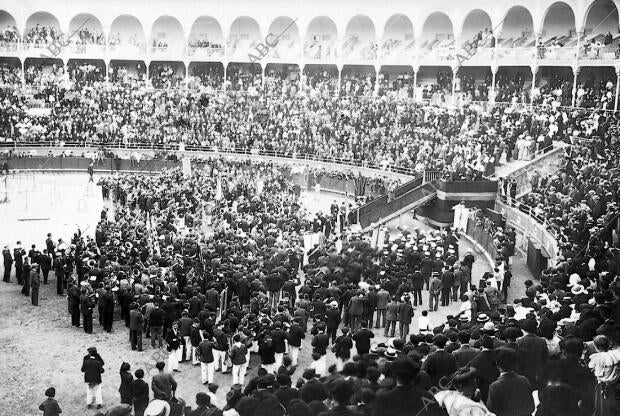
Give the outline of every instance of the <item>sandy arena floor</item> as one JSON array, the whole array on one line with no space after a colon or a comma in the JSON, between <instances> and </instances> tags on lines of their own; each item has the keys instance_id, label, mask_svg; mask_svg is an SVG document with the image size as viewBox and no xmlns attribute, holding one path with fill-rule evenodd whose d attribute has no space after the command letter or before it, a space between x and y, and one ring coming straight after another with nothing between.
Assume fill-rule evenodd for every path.
<instances>
[{"instance_id":1,"label":"sandy arena floor","mask_svg":"<svg viewBox=\"0 0 620 416\"><path fill-rule=\"evenodd\" d=\"M145 352L131 351L127 331L117 314L112 335L103 332L95 311L94 334L88 335L70 325L66 297L55 294L55 277L51 272L49 285L41 286L39 307L31 306L29 298L23 297L13 275L11 284L0 283L0 381L0 416L37 415L47 387L54 386L57 392L56 396L65 416L93 415L97 411L85 409L85 385L80 370L82 359L88 347L95 345L105 362L105 371L102 384L104 407L119 403L118 388L120 384L119 369L123 360L131 364L132 372L139 368L148 369L167 355L164 351L150 348L150 340L144 338ZM43 248L47 232L52 232L55 238L69 239L78 224L84 232L92 235L103 204L99 188L88 184L87 174L27 174L9 179L7 189L8 203L0 204L0 244L14 244L19 238L26 248L33 244ZM183 371L174 375L179 385L177 395L195 407L195 394L205 388L200 382L200 368L184 362L179 368ZM314 193L304 195L305 204L312 210L327 210L334 199L343 200L331 194L316 197ZM225 395L231 384L231 375L216 373L215 382L220 385L218 396L220 406L225 405ZM310 361L310 338L308 334L301 351L299 368L292 378L294 383ZM459 305L453 304L430 315L434 324L442 324L446 315L455 313ZM476 254L473 274L475 282L489 268L480 252ZM258 357L252 354L251 370L245 380L257 373ZM417 309L411 333L417 332L417 321L421 308ZM474 248L463 240L460 247L463 253ZM377 341L385 341L382 330L375 330ZM336 362L333 354L328 352L328 363ZM4 198L4 187L0 187L0 200ZM423 295L425 304L429 296L426 291ZM150 375L145 380L150 383Z\"/></svg>"}]
</instances>

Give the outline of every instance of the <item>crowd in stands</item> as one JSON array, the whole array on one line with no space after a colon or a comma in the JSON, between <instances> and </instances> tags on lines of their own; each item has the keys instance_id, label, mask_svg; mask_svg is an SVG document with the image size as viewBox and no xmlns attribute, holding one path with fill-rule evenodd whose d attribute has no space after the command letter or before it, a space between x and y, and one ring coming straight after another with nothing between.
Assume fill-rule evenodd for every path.
<instances>
[{"instance_id":1,"label":"crowd in stands","mask_svg":"<svg viewBox=\"0 0 620 416\"><path fill-rule=\"evenodd\" d=\"M17 66L11 65L7 63L2 63L0 66L0 84L5 85L19 85L21 82L21 68Z\"/></svg>"},{"instance_id":2,"label":"crowd in stands","mask_svg":"<svg viewBox=\"0 0 620 416\"><path fill-rule=\"evenodd\" d=\"M76 44L81 45L105 45L105 36L102 32L98 31L91 30L87 27L82 27L77 33L77 37L75 40Z\"/></svg>"},{"instance_id":3,"label":"crowd in stands","mask_svg":"<svg viewBox=\"0 0 620 416\"><path fill-rule=\"evenodd\" d=\"M591 131L587 141L574 143L567 152L564 165L560 171L552 175L544 176L537 173L531 178L531 191L522 197L522 202L533 208L535 215L545 219L561 243L562 249L566 252L565 257L569 257L591 245L596 245L601 238L606 241L610 240L613 227L613 221L617 221L620 203L620 148L617 141L612 142L606 138L617 133L617 122L604 120L601 116L594 125L589 127Z\"/></svg>"},{"instance_id":4,"label":"crowd in stands","mask_svg":"<svg viewBox=\"0 0 620 416\"><path fill-rule=\"evenodd\" d=\"M192 39L188 42L188 46L191 48L202 49L223 49L223 45L221 43L215 42L210 41L206 39Z\"/></svg>"},{"instance_id":5,"label":"crowd in stands","mask_svg":"<svg viewBox=\"0 0 620 416\"><path fill-rule=\"evenodd\" d=\"M5 29L0 32L0 43L13 43L18 42L20 38L19 33L15 25L8 25Z\"/></svg>"},{"instance_id":6,"label":"crowd in stands","mask_svg":"<svg viewBox=\"0 0 620 416\"><path fill-rule=\"evenodd\" d=\"M49 45L50 44L57 41L61 33L58 29L52 26L46 26L38 24L26 31L26 32L22 40L26 43L30 43L39 46Z\"/></svg>"},{"instance_id":7,"label":"crowd in stands","mask_svg":"<svg viewBox=\"0 0 620 416\"><path fill-rule=\"evenodd\" d=\"M151 64L150 73L150 80L153 87L159 89L179 88L185 79L183 72L177 74L177 68L171 64Z\"/></svg>"}]
</instances>

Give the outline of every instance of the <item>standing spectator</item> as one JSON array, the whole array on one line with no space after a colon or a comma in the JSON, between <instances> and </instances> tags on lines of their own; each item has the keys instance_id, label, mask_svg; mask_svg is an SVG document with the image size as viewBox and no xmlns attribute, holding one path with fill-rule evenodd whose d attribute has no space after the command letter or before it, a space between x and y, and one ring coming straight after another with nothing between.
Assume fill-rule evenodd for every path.
<instances>
[{"instance_id":1,"label":"standing spectator","mask_svg":"<svg viewBox=\"0 0 620 416\"><path fill-rule=\"evenodd\" d=\"M596 352L590 356L590 361L588 365L595 375L597 382L595 390L595 416L610 416L615 415L618 407L618 383L620 379L620 347L613 348L608 337L604 335L599 335L595 337L593 342Z\"/></svg>"},{"instance_id":2,"label":"standing spectator","mask_svg":"<svg viewBox=\"0 0 620 416\"><path fill-rule=\"evenodd\" d=\"M301 318L296 317L290 327L286 334L286 338L288 343L289 350L289 354L293 367L297 367L298 363L299 351L300 351L302 339L305 338L305 333L303 329L300 324Z\"/></svg>"},{"instance_id":3,"label":"standing spectator","mask_svg":"<svg viewBox=\"0 0 620 416\"><path fill-rule=\"evenodd\" d=\"M166 336L167 349L169 353L169 367L172 371L179 372L178 366L181 359L182 359L183 345L184 342L178 330L178 322L174 321L170 329L168 329Z\"/></svg>"},{"instance_id":4,"label":"standing spectator","mask_svg":"<svg viewBox=\"0 0 620 416\"><path fill-rule=\"evenodd\" d=\"M391 336L389 337L394 337L395 332L396 328L396 323L398 319L398 311L399 305L397 302L395 297L392 297L391 301L387 306L386 316L387 322L387 326L385 327L384 336L386 337Z\"/></svg>"},{"instance_id":5,"label":"standing spectator","mask_svg":"<svg viewBox=\"0 0 620 416\"><path fill-rule=\"evenodd\" d=\"M138 308L138 304L133 302L130 306L129 318L130 322L130 341L132 350L143 351L142 339L143 327L143 323L144 319L142 314Z\"/></svg>"},{"instance_id":6,"label":"standing spectator","mask_svg":"<svg viewBox=\"0 0 620 416\"><path fill-rule=\"evenodd\" d=\"M486 402L488 395L488 391L490 384L496 380L499 375L499 371L497 367L493 349L494 349L494 343L492 338L488 336L483 336L481 343L481 351L474 356L469 365L472 367L476 368L476 376L481 395L482 400Z\"/></svg>"},{"instance_id":7,"label":"standing spectator","mask_svg":"<svg viewBox=\"0 0 620 416\"><path fill-rule=\"evenodd\" d=\"M438 416L444 414L439 405L434 398L429 392L414 386L414 382L420 371L419 365L409 358L399 358L394 361L390 367L390 371L396 382L396 387L389 389L382 389L377 392L375 400L375 404L373 416L398 416L407 415L430 416Z\"/></svg>"},{"instance_id":8,"label":"standing spectator","mask_svg":"<svg viewBox=\"0 0 620 416\"><path fill-rule=\"evenodd\" d=\"M102 408L102 399L101 384L102 380L101 375L105 372L103 367L104 363L94 346L87 349L88 353L84 358L81 370L84 374L84 382L87 383L87 389L86 402L88 409L92 408L94 399L98 409Z\"/></svg>"},{"instance_id":9,"label":"standing spectator","mask_svg":"<svg viewBox=\"0 0 620 416\"><path fill-rule=\"evenodd\" d=\"M524 335L516 340L516 344L523 353L523 362L519 363L519 372L527 378L533 390L535 390L541 387L543 372L545 366L548 360L548 350L546 341L542 338L536 335L538 327L536 320L532 319L526 319L521 326Z\"/></svg>"},{"instance_id":10,"label":"standing spectator","mask_svg":"<svg viewBox=\"0 0 620 416\"><path fill-rule=\"evenodd\" d=\"M261 360L261 365L268 373L275 374L277 370L275 366L275 346L273 341L270 335L266 335L262 342L259 343L259 353Z\"/></svg>"},{"instance_id":11,"label":"standing spectator","mask_svg":"<svg viewBox=\"0 0 620 416\"><path fill-rule=\"evenodd\" d=\"M334 301L330 303L329 308L325 313L326 317L325 322L327 329L327 334L331 339L332 344L336 341L336 337L338 330L338 326L340 326L340 311L338 308L338 302Z\"/></svg>"},{"instance_id":12,"label":"standing spectator","mask_svg":"<svg viewBox=\"0 0 620 416\"><path fill-rule=\"evenodd\" d=\"M411 288L413 296L413 303L414 307L418 307L418 303L421 307L423 304L422 295L422 291L424 284L424 279L417 265L415 272L414 270Z\"/></svg>"},{"instance_id":13,"label":"standing spectator","mask_svg":"<svg viewBox=\"0 0 620 416\"><path fill-rule=\"evenodd\" d=\"M383 287L381 287L377 294L377 318L375 328L384 328L386 325L386 316L387 306L390 300L390 295L388 291Z\"/></svg>"},{"instance_id":14,"label":"standing spectator","mask_svg":"<svg viewBox=\"0 0 620 416\"><path fill-rule=\"evenodd\" d=\"M518 364L518 355L512 348L502 347L497 350L497 363L500 373L499 379L490 384L487 403L489 410L499 416L530 416L535 409L533 398L531 392L531 386L527 378L513 372Z\"/></svg>"},{"instance_id":15,"label":"standing spectator","mask_svg":"<svg viewBox=\"0 0 620 416\"><path fill-rule=\"evenodd\" d=\"M38 306L40 282L39 265L36 263L32 263L30 271L30 276L29 281L30 279L31 293L31 301L33 306Z\"/></svg>"},{"instance_id":16,"label":"standing spectator","mask_svg":"<svg viewBox=\"0 0 620 416\"><path fill-rule=\"evenodd\" d=\"M132 382L131 386L132 398L134 408L135 416L144 416L144 411L148 405L149 401L149 388L147 383L143 380L144 376L144 371L141 369L139 369L134 372L135 378Z\"/></svg>"},{"instance_id":17,"label":"standing spectator","mask_svg":"<svg viewBox=\"0 0 620 416\"><path fill-rule=\"evenodd\" d=\"M357 295L351 298L349 302L349 312L350 326L352 331L356 331L361 322L364 310L364 305L365 301L364 294L360 291Z\"/></svg>"},{"instance_id":18,"label":"standing spectator","mask_svg":"<svg viewBox=\"0 0 620 416\"><path fill-rule=\"evenodd\" d=\"M39 410L43 410L43 416L59 416L62 411L57 401L54 399L56 392L54 387L49 387L45 392L45 396L48 398L39 406Z\"/></svg>"},{"instance_id":19,"label":"standing spectator","mask_svg":"<svg viewBox=\"0 0 620 416\"><path fill-rule=\"evenodd\" d=\"M160 307L160 302L154 302L154 309L150 313L149 320L151 336L151 347L154 348L156 347L156 340L158 343L158 347L161 348L163 347L163 329L165 312Z\"/></svg>"},{"instance_id":20,"label":"standing spectator","mask_svg":"<svg viewBox=\"0 0 620 416\"><path fill-rule=\"evenodd\" d=\"M374 334L371 330L367 328L366 322L362 322L362 328L355 332L353 336L353 340L355 341L355 345L358 355L368 354L370 350L371 339L374 338Z\"/></svg>"},{"instance_id":21,"label":"standing spectator","mask_svg":"<svg viewBox=\"0 0 620 416\"><path fill-rule=\"evenodd\" d=\"M104 293L99 297L99 304L100 310L102 314L102 321L103 329L107 332L111 334L112 330L114 311L114 298L109 285L106 285Z\"/></svg>"},{"instance_id":22,"label":"standing spectator","mask_svg":"<svg viewBox=\"0 0 620 416\"><path fill-rule=\"evenodd\" d=\"M156 368L160 371L152 377L151 388L154 394L153 398L160 400L169 401L173 397L177 387L177 383L172 374L168 373L164 371L165 363L160 361L156 363Z\"/></svg>"},{"instance_id":23,"label":"standing spectator","mask_svg":"<svg viewBox=\"0 0 620 416\"><path fill-rule=\"evenodd\" d=\"M130 371L130 364L123 362L120 368L120 375L121 383L119 388L120 398L121 396L120 402L124 404L129 404L130 406L133 402L133 396L132 389L133 377Z\"/></svg>"},{"instance_id":24,"label":"standing spectator","mask_svg":"<svg viewBox=\"0 0 620 416\"><path fill-rule=\"evenodd\" d=\"M448 342L448 338L442 334L434 335L433 342L437 349L426 357L422 368L430 376L432 385L435 386L441 386L440 381L443 377L446 377L454 373L457 369L457 365L456 358L450 353L444 350L447 342Z\"/></svg>"},{"instance_id":25,"label":"standing spectator","mask_svg":"<svg viewBox=\"0 0 620 416\"><path fill-rule=\"evenodd\" d=\"M205 330L203 334L204 339L200 342L197 348L196 353L200 361L201 365L201 380L202 384L208 384L213 383L214 371L214 361L213 348L214 344L213 339Z\"/></svg>"},{"instance_id":26,"label":"standing spectator","mask_svg":"<svg viewBox=\"0 0 620 416\"><path fill-rule=\"evenodd\" d=\"M443 288L441 280L439 278L439 273L434 272L431 281L429 285L429 311L437 311L439 302L440 293L442 293Z\"/></svg>"},{"instance_id":27,"label":"standing spectator","mask_svg":"<svg viewBox=\"0 0 620 416\"><path fill-rule=\"evenodd\" d=\"M13 262L13 258L11 255L11 253L8 245L5 245L2 252L3 256L4 268L4 274L3 281L9 283L10 283L10 279L11 269Z\"/></svg>"},{"instance_id":28,"label":"standing spectator","mask_svg":"<svg viewBox=\"0 0 620 416\"><path fill-rule=\"evenodd\" d=\"M345 326L342 330L342 335L338 337L333 344L332 348L335 355L337 359L336 367L338 371L342 371L346 362L348 362L351 357L351 350L353 346L353 342L349 333L349 329ZM366 323L363 321L362 325Z\"/></svg>"},{"instance_id":29,"label":"standing spectator","mask_svg":"<svg viewBox=\"0 0 620 416\"><path fill-rule=\"evenodd\" d=\"M410 298L407 296L405 296L402 303L399 304L398 309L399 333L402 340L406 340L409 333L409 327L411 322L414 315L414 311L413 307L410 302Z\"/></svg>"},{"instance_id":30,"label":"standing spectator","mask_svg":"<svg viewBox=\"0 0 620 416\"><path fill-rule=\"evenodd\" d=\"M245 369L247 349L246 346L242 344L240 334L235 334L233 338L233 344L230 351L230 359L232 363L232 384L235 385L237 384L244 385Z\"/></svg>"}]
</instances>

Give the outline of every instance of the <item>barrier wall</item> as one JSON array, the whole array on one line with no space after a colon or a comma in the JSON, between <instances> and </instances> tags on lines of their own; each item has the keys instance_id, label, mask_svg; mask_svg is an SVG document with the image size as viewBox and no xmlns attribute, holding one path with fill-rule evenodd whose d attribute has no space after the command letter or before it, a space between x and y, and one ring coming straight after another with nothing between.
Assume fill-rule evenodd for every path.
<instances>
[{"instance_id":1,"label":"barrier wall","mask_svg":"<svg viewBox=\"0 0 620 416\"><path fill-rule=\"evenodd\" d=\"M36 157L12 158L6 159L10 170L31 170L52 171L59 170L81 171L85 173L93 159L84 157ZM118 158L114 159L104 158L102 162L95 164L94 168L95 172L107 172L111 173L116 171L152 174L159 173L162 169L181 168L182 162L170 160L144 160L138 161ZM319 180L322 191L338 193L351 196L355 195L357 184L354 178L343 178L320 175ZM291 180L302 188L312 190L316 181L314 175L296 173L291 175ZM382 189L373 189L372 185L367 182L359 191L363 190L363 194L377 196L382 193ZM192 164L199 169L204 167L204 162L196 161ZM239 154L237 159L242 160Z\"/></svg>"},{"instance_id":2,"label":"barrier wall","mask_svg":"<svg viewBox=\"0 0 620 416\"><path fill-rule=\"evenodd\" d=\"M557 241L555 237L546 227L531 216L510 205L509 203L502 201L498 198L495 204L495 210L501 213L504 217L509 225L514 227L516 231L523 234L524 245L526 241L528 245L522 248L528 253L528 266L529 264L529 256L531 252L529 245L538 245L542 255L548 259L549 264L555 264L559 250ZM531 272L538 276L538 266Z\"/></svg>"}]
</instances>

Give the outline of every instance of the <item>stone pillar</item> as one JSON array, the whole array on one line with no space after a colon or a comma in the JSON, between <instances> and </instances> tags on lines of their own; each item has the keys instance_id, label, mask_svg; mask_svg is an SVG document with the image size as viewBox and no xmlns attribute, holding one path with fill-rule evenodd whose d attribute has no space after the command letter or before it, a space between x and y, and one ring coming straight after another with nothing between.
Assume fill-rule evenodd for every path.
<instances>
[{"instance_id":1,"label":"stone pillar","mask_svg":"<svg viewBox=\"0 0 620 416\"><path fill-rule=\"evenodd\" d=\"M615 66L615 70L617 77L616 81L616 85L614 101L614 111L618 111L618 96L620 92L620 66Z\"/></svg>"},{"instance_id":2,"label":"stone pillar","mask_svg":"<svg viewBox=\"0 0 620 416\"><path fill-rule=\"evenodd\" d=\"M494 62L491 66L492 76L492 81L491 92L492 100L494 103L495 99L495 90L496 80L496 76L498 69L498 65L495 63Z\"/></svg>"},{"instance_id":3,"label":"stone pillar","mask_svg":"<svg viewBox=\"0 0 620 416\"><path fill-rule=\"evenodd\" d=\"M417 74L418 72L420 67L418 65L414 65L413 68L413 98L414 100L417 99Z\"/></svg>"},{"instance_id":4,"label":"stone pillar","mask_svg":"<svg viewBox=\"0 0 620 416\"><path fill-rule=\"evenodd\" d=\"M530 66L532 73L532 84L530 98L530 104L533 105L534 91L536 87L536 75L539 69L540 68L536 65L532 65Z\"/></svg>"},{"instance_id":5,"label":"stone pillar","mask_svg":"<svg viewBox=\"0 0 620 416\"><path fill-rule=\"evenodd\" d=\"M580 71L580 67L578 65L574 65L572 68L573 74L573 81L572 96L571 107L575 107L576 99L576 95L577 89L576 91L577 85L577 79Z\"/></svg>"}]
</instances>

